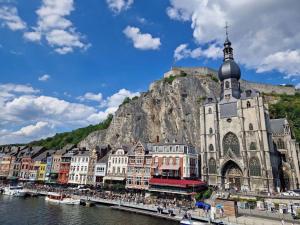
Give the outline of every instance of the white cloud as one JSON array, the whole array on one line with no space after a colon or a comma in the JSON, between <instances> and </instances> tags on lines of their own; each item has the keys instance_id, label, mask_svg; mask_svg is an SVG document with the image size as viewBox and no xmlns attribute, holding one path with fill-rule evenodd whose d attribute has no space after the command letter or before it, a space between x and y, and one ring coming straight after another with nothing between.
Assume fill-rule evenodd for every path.
<instances>
[{"instance_id":1,"label":"white cloud","mask_svg":"<svg viewBox=\"0 0 300 225\"><path fill-rule=\"evenodd\" d=\"M79 99L81 101L92 101L101 102L103 99L103 97L101 93L96 94L89 92L86 93L82 96L77 97L77 99Z\"/></svg>"},{"instance_id":2,"label":"white cloud","mask_svg":"<svg viewBox=\"0 0 300 225\"><path fill-rule=\"evenodd\" d=\"M48 81L50 79L50 75L46 74L43 75L37 79L40 81Z\"/></svg>"},{"instance_id":3,"label":"white cloud","mask_svg":"<svg viewBox=\"0 0 300 225\"><path fill-rule=\"evenodd\" d=\"M258 74L259 73L276 69L281 72L289 75L284 77L288 79L292 76L299 76L300 74L300 50L296 50L292 51L290 50L286 50L288 51L281 52L277 52L266 57L263 61L259 66L257 70Z\"/></svg>"},{"instance_id":4,"label":"white cloud","mask_svg":"<svg viewBox=\"0 0 300 225\"><path fill-rule=\"evenodd\" d=\"M193 59L199 58L202 56L208 58L214 59L218 58L222 56L222 49L214 44L209 46L207 49L201 49L200 47L193 49L194 50L188 48L188 44L181 44L175 49L174 54L174 58L177 62L178 61L185 58L195 58Z\"/></svg>"},{"instance_id":5,"label":"white cloud","mask_svg":"<svg viewBox=\"0 0 300 225\"><path fill-rule=\"evenodd\" d=\"M177 0L170 0L170 6L167 10L167 14L171 19L190 22L194 38L198 44L202 46L206 44L214 43L221 47L225 38L224 25L227 20L229 24L229 37L233 44L235 59L249 68L267 71L275 69L286 74L299 74L299 62L292 60L286 62L289 66L284 63L280 63L276 65L270 60L276 60L282 55L290 57L293 52L299 52L300 48L299 44L300 34L300 13L299 15L300 1L295 0L281 1L265 0L267 1L251 0L226 0L222 1L216 0L191 0L187 1Z\"/></svg>"},{"instance_id":6,"label":"white cloud","mask_svg":"<svg viewBox=\"0 0 300 225\"><path fill-rule=\"evenodd\" d=\"M35 42L39 42L44 37L47 42L50 46L54 48L55 52L61 54L65 54L70 53L77 49L86 50L91 45L83 42L84 37L81 33L77 32L72 22L65 17L69 16L74 9L74 0L43 0L40 8L36 12L38 16L37 26L33 28L33 31L29 31L24 33L24 38L29 41Z\"/></svg>"},{"instance_id":7,"label":"white cloud","mask_svg":"<svg viewBox=\"0 0 300 225\"><path fill-rule=\"evenodd\" d=\"M160 45L161 45L160 38L153 38L151 34L147 33L143 34L144 33L141 33L140 29L136 27L127 26L123 31L127 38L131 39L133 43L135 48L143 50L155 50L159 49Z\"/></svg>"},{"instance_id":8,"label":"white cloud","mask_svg":"<svg viewBox=\"0 0 300 225\"><path fill-rule=\"evenodd\" d=\"M9 143L26 142L43 137L51 136L55 133L74 129L101 122L111 113L115 112L126 97L133 97L140 94L137 92L131 92L125 89L121 89L116 93L104 99L103 98L101 93L95 94L90 92L85 94L83 97L91 101L95 101L98 105L92 106L71 102L54 97L42 95L39 95L40 91L28 85L10 84L0 84L0 144Z\"/></svg>"},{"instance_id":9,"label":"white cloud","mask_svg":"<svg viewBox=\"0 0 300 225\"><path fill-rule=\"evenodd\" d=\"M134 1L135 0L106 0L106 2L108 6L113 12L117 14L130 8Z\"/></svg>"},{"instance_id":10,"label":"white cloud","mask_svg":"<svg viewBox=\"0 0 300 225\"><path fill-rule=\"evenodd\" d=\"M6 26L10 29L14 31L18 30L22 30L26 29L27 26L25 22L19 17L17 8L16 7L8 6L3 6L1 7L0 8L0 20L2 20L2 25Z\"/></svg>"}]
</instances>

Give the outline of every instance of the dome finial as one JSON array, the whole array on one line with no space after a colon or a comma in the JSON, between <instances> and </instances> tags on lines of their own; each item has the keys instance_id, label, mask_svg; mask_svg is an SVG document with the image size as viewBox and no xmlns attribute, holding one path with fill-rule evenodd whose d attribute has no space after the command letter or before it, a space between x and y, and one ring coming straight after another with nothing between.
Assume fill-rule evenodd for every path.
<instances>
[{"instance_id":1,"label":"dome finial","mask_svg":"<svg viewBox=\"0 0 300 225\"><path fill-rule=\"evenodd\" d=\"M224 26L226 33L226 40L228 40L228 31L229 25L228 27L228 22L226 20L225 24L225 28Z\"/></svg>"}]
</instances>

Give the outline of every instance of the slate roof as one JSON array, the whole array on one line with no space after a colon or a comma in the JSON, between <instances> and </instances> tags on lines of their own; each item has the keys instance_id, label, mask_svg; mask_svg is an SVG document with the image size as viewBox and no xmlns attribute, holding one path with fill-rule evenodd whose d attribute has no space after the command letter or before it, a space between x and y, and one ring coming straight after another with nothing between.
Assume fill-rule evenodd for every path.
<instances>
[{"instance_id":1,"label":"slate roof","mask_svg":"<svg viewBox=\"0 0 300 225\"><path fill-rule=\"evenodd\" d=\"M288 121L284 118L279 118L281 119L272 119L270 120L271 132L274 134L283 134L284 132L284 126L287 122Z\"/></svg>"},{"instance_id":2,"label":"slate roof","mask_svg":"<svg viewBox=\"0 0 300 225\"><path fill-rule=\"evenodd\" d=\"M56 150L47 150L43 152L42 153L37 155L37 156L32 159L35 161L46 161L48 156L52 155L55 151Z\"/></svg>"}]
</instances>

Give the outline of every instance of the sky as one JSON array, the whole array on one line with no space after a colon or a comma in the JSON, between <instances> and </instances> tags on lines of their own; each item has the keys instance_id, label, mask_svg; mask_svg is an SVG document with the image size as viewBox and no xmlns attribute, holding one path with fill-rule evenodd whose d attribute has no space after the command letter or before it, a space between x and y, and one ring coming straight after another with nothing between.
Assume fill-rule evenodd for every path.
<instances>
[{"instance_id":1,"label":"sky","mask_svg":"<svg viewBox=\"0 0 300 225\"><path fill-rule=\"evenodd\" d=\"M17 143L24 143L74 129L103 121L109 113L114 113L125 97L133 97L145 92L153 81L158 80L173 66L205 66L217 69L222 62L222 49L225 36L224 24L229 23L228 33L234 49L234 57L241 67L243 79L253 81L274 84L293 84L300 89L300 0L171 0L0 0L0 144Z\"/></svg>"}]
</instances>

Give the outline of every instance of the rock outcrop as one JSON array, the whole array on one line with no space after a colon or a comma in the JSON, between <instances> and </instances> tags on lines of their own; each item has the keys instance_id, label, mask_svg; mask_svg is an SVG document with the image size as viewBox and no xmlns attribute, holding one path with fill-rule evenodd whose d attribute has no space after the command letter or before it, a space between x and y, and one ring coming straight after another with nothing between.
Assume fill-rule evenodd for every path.
<instances>
[{"instance_id":1,"label":"rock outcrop","mask_svg":"<svg viewBox=\"0 0 300 225\"><path fill-rule=\"evenodd\" d=\"M158 138L161 140L167 139L172 140L177 137L184 138L185 141L195 146L196 148L200 146L200 106L205 97L210 96L219 97L220 86L215 76L217 74L196 75L192 73L179 74L177 70L174 77L170 77L170 74L163 79L155 82L151 84L148 92L142 93L140 97L127 104L120 106L115 114L112 122L109 128L103 131L97 131L92 133L86 138L79 143L79 147L93 148L98 145L108 144L112 146L116 146L124 144L130 144L138 140L146 142L155 142ZM243 81L241 89L244 89L249 86L247 82Z\"/></svg>"}]
</instances>

